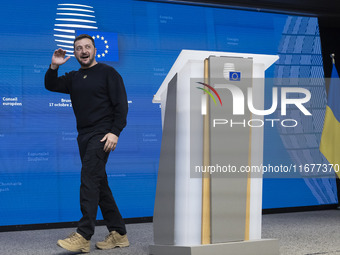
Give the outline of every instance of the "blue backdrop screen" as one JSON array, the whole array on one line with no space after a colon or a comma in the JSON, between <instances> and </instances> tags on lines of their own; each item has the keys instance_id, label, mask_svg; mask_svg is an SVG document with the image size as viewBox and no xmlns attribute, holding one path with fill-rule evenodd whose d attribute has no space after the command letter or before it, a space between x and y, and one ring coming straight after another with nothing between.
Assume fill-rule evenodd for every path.
<instances>
[{"instance_id":1,"label":"blue backdrop screen","mask_svg":"<svg viewBox=\"0 0 340 255\"><path fill-rule=\"evenodd\" d=\"M0 96L0 225L9 225L77 221L81 216L79 201L80 171L81 167L76 140L77 135L75 120L68 95L50 92L44 89L44 75L49 66L53 51L60 46L73 56L71 43L75 35L86 32L94 36L98 50L97 61L106 63L117 69L124 79L129 101L128 125L121 135L116 151L111 154L107 167L109 183L124 218L152 216L155 195L161 140L161 112L158 104L151 103L153 97L182 49L268 54L279 55L281 59L266 72L266 76L274 78L305 77L323 77L320 41L317 19L313 18L183 5L135 1L73 0L66 3L59 0L35 1L33 8L31 2L20 0L2 2L0 53L1 57ZM265 129L264 163L282 163L325 162L317 149L322 127L325 103L324 83L313 86L312 110L314 118L310 120L301 119L303 131L297 129L288 134L278 128ZM264 179L263 208L292 207L336 203L337 199L334 179ZM73 57L59 69L59 75L79 68L78 62ZM267 86L266 93L270 94L271 86ZM265 104L271 104L269 97Z\"/></svg>"}]
</instances>

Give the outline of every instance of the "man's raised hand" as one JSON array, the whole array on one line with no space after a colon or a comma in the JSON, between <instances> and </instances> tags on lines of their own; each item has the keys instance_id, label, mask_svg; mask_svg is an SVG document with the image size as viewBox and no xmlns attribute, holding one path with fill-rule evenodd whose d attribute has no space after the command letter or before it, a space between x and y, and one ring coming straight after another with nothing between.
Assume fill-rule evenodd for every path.
<instances>
[{"instance_id":1,"label":"man's raised hand","mask_svg":"<svg viewBox=\"0 0 340 255\"><path fill-rule=\"evenodd\" d=\"M56 50L55 49L53 56L52 55L51 69L57 69L58 67L66 62L70 59L70 56L69 56L65 58L66 52L66 51L60 48Z\"/></svg>"}]
</instances>

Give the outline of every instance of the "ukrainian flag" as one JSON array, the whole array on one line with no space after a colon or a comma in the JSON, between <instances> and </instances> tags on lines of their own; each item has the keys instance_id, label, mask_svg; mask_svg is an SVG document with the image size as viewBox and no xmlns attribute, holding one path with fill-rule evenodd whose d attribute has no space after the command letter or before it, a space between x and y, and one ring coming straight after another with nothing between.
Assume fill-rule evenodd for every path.
<instances>
[{"instance_id":1,"label":"ukrainian flag","mask_svg":"<svg viewBox=\"0 0 340 255\"><path fill-rule=\"evenodd\" d=\"M336 164L340 165L340 81L338 73L334 64L333 65L331 80L329 88L328 97L328 104L327 102L325 117L323 130L320 143L320 150L321 152L329 162L329 163L334 165ZM336 172L340 179L340 171L336 171Z\"/></svg>"}]
</instances>

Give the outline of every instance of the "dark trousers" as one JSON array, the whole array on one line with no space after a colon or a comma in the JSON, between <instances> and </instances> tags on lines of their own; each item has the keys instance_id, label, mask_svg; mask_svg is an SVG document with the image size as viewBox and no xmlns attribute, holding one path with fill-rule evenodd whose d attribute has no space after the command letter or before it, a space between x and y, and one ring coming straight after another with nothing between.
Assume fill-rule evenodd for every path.
<instances>
[{"instance_id":1,"label":"dark trousers","mask_svg":"<svg viewBox=\"0 0 340 255\"><path fill-rule=\"evenodd\" d=\"M94 232L98 206L100 207L104 220L109 231L116 231L122 235L126 234L126 230L125 225L108 184L106 171L105 168L109 153L106 153L103 149L105 142L99 142L104 137L105 133L99 134L92 134L78 135L78 143L82 165L81 174L80 201L81 211L83 215L78 224L77 232L82 235L85 239L90 240Z\"/></svg>"}]
</instances>

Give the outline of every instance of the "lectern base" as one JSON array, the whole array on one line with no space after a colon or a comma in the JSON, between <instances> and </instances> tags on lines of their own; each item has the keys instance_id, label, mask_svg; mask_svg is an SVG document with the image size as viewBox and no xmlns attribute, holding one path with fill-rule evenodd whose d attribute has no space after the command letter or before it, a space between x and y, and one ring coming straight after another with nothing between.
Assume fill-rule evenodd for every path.
<instances>
[{"instance_id":1,"label":"lectern base","mask_svg":"<svg viewBox=\"0 0 340 255\"><path fill-rule=\"evenodd\" d=\"M269 255L279 255L279 244L278 240L274 239L260 239L262 240L257 240L236 242L232 242L215 244L194 246L184 246L162 245L149 245L149 254L152 255L205 255L209 254L220 255Z\"/></svg>"}]
</instances>

